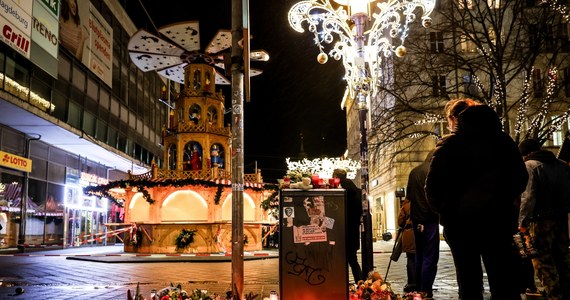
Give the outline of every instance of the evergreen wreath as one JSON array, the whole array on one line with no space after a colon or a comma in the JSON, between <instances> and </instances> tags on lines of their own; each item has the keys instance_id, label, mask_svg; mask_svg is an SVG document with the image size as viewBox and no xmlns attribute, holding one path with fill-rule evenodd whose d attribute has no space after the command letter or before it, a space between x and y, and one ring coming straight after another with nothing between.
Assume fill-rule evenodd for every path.
<instances>
[{"instance_id":1,"label":"evergreen wreath","mask_svg":"<svg viewBox=\"0 0 570 300\"><path fill-rule=\"evenodd\" d=\"M178 250L182 250L188 248L191 243L193 243L196 230L182 229L178 236L176 238L176 249Z\"/></svg>"},{"instance_id":2,"label":"evergreen wreath","mask_svg":"<svg viewBox=\"0 0 570 300\"><path fill-rule=\"evenodd\" d=\"M112 196L109 190L115 188L125 188L135 187L142 193L145 200L151 204L155 202L146 188L161 187L166 186L181 187L189 185L200 185L206 187L217 187L217 189L214 200L215 204L219 204L223 188L232 184L216 183L208 180L204 180L188 178L189 179L166 179L159 181L155 181L147 179L123 180L114 181L104 185L90 186L84 187L83 191L85 194L99 197L104 197L110 199L118 205L123 207L124 203L118 199ZM244 187L255 191L270 190L278 190L278 186L274 184L264 184L264 187Z\"/></svg>"}]
</instances>

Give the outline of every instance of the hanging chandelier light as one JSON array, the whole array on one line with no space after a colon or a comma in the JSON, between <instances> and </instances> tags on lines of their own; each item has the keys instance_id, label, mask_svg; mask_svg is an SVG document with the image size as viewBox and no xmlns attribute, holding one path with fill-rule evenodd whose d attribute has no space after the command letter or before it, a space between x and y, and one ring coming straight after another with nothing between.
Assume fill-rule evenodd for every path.
<instances>
[{"instance_id":1,"label":"hanging chandelier light","mask_svg":"<svg viewBox=\"0 0 570 300\"><path fill-rule=\"evenodd\" d=\"M305 22L308 30L314 35L314 40L319 49L317 61L322 64L326 63L329 57L342 61L345 69L345 78L352 99L359 93L359 102L363 101L362 97L371 93L375 95L377 91L378 81L382 74L382 69L381 65L383 57L390 57L393 53L399 57L406 55L406 50L404 42L408 35L410 26L417 18L415 13L418 8L422 11L421 22L424 27L429 27L432 22L430 15L435 5L435 0L389 0L385 1L369 0L307 0L296 3L290 10L288 16L290 26L298 32L303 33ZM326 53L326 47L331 49Z\"/></svg>"},{"instance_id":2,"label":"hanging chandelier light","mask_svg":"<svg viewBox=\"0 0 570 300\"><path fill-rule=\"evenodd\" d=\"M362 251L362 271L366 274L373 270L372 239L372 224L368 194L369 190L367 126L369 97L376 97L382 82L384 70L383 59L389 58L394 54L399 57L405 56L407 51L403 44L409 33L409 27L417 18L415 12L418 10L422 11L421 22L424 27L429 27L432 22L430 15L435 5L435 0L334 0L335 6L328 0L302 0L291 7L288 16L290 27L303 34L305 24L314 36L314 40L319 50L317 61L322 64L326 63L329 56L337 60L341 60L345 69L344 78L347 82L348 97L356 100L360 129L360 173L361 195L363 215L362 219L363 229L361 233Z\"/></svg>"}]
</instances>

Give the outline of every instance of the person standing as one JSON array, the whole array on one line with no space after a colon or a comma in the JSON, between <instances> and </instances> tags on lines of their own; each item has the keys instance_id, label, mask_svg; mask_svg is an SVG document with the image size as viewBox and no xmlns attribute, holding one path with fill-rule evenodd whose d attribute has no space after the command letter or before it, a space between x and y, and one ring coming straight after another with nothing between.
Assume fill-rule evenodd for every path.
<instances>
[{"instance_id":1,"label":"person standing","mask_svg":"<svg viewBox=\"0 0 570 300\"><path fill-rule=\"evenodd\" d=\"M531 259L537 275L545 289L548 299L570 299L570 262L568 216L570 209L570 166L564 162L556 158L552 152L542 149L538 141L534 139L526 139L519 144L519 148L524 158L529 177L529 181L521 198L519 221L519 231L528 232L534 239L534 245L540 255Z\"/></svg>"},{"instance_id":2,"label":"person standing","mask_svg":"<svg viewBox=\"0 0 570 300\"><path fill-rule=\"evenodd\" d=\"M342 169L335 169L333 172L333 178L340 178L340 187L346 190L346 218L347 216L346 225L347 236L346 245L346 251L347 261L351 269L355 283L358 283L359 281L364 279L364 275L362 274L362 270L358 262L357 256L357 252L360 248L360 231L362 212L361 190L349 179L348 180L346 170Z\"/></svg>"},{"instance_id":3,"label":"person standing","mask_svg":"<svg viewBox=\"0 0 570 300\"><path fill-rule=\"evenodd\" d=\"M401 239L402 251L406 253L406 257L407 283L404 288L404 292L408 292L417 291L416 286L416 267L415 263L416 259L416 250L414 238L414 232L412 222L410 216L410 199L405 198L402 204L398 217L398 224L402 229L400 232L402 235Z\"/></svg>"},{"instance_id":4,"label":"person standing","mask_svg":"<svg viewBox=\"0 0 570 300\"><path fill-rule=\"evenodd\" d=\"M407 197L410 201L410 216L413 227L416 253L415 256L417 291L425 293L428 296L432 296L433 285L436 276L439 259L440 241L439 216L432 209L427 201L424 187L432 156L434 151L432 150L428 154L423 163L413 168L409 175L407 189Z\"/></svg>"},{"instance_id":5,"label":"person standing","mask_svg":"<svg viewBox=\"0 0 570 300\"><path fill-rule=\"evenodd\" d=\"M466 108L458 114L456 127L452 127L455 131L440 141L437 146L432 159L426 181L426 196L431 207L439 214L441 223L456 266L460 296L462 300L483 300L483 281L482 260L487 274L491 293L496 300L521 299L516 285L505 284L506 278L516 278L517 260L512 247L512 238L516 230L515 216L518 212L515 203L526 187L528 175L517 144L502 129L501 123L495 111L487 105L474 105Z\"/></svg>"}]
</instances>

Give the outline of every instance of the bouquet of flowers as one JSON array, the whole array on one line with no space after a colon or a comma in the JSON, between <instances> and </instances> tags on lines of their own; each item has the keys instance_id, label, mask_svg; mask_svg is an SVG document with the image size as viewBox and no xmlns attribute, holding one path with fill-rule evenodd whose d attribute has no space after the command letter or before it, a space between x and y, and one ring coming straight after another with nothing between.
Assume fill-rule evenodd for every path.
<instances>
[{"instance_id":1,"label":"bouquet of flowers","mask_svg":"<svg viewBox=\"0 0 570 300\"><path fill-rule=\"evenodd\" d=\"M389 283L384 281L381 276L378 272L372 272L367 279L359 281L359 282L351 287L349 293L349 300L401 300L400 295L395 294L391 287Z\"/></svg>"},{"instance_id":2,"label":"bouquet of flowers","mask_svg":"<svg viewBox=\"0 0 570 300\"><path fill-rule=\"evenodd\" d=\"M226 292L226 296L222 296L215 293L211 294L206 290L197 289L193 290L191 294L182 289L181 283L175 286L171 283L169 287L164 288L158 291L152 290L149 300L221 300L230 300L234 299L231 291ZM130 290L128 290L127 297L128 300L148 300L140 293L139 284L137 284L137 288L133 297ZM244 295L246 300L255 300L258 295L251 292Z\"/></svg>"}]
</instances>

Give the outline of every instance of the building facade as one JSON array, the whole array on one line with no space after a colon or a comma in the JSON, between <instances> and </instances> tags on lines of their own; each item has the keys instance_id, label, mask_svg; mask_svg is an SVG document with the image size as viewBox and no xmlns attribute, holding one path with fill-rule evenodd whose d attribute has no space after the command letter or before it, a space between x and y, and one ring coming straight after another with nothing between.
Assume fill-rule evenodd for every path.
<instances>
[{"instance_id":1,"label":"building facade","mask_svg":"<svg viewBox=\"0 0 570 300\"><path fill-rule=\"evenodd\" d=\"M440 137L449 133L442 108L449 99L468 97L489 105L495 109L503 121L504 129L517 142L529 137L537 138L549 149L556 153L563 142L569 127L567 115L570 99L567 91L570 66L568 59L569 48L568 1L500 0L477 1L463 0L438 0L432 15L433 25L425 29L417 22L410 29L410 35L406 41L407 55L403 58L390 58L385 60L384 73L379 94L369 98L368 126L370 189L369 198L373 220L374 238L388 231L394 233L397 229L396 217L406 191L408 175L412 168L421 163ZM348 125L348 152L353 160L359 158L359 143L358 108L348 99L345 103Z\"/></svg>"},{"instance_id":2,"label":"building facade","mask_svg":"<svg viewBox=\"0 0 570 300\"><path fill-rule=\"evenodd\" d=\"M84 195L81 187L125 178L128 172L139 174L148 171L152 162L162 166L162 127L168 120L168 107L158 99L168 100L167 82L154 72L144 73L131 62L128 52L128 40L137 29L116 0L64 1L25 0L7 2L12 10L3 10L0 16L4 30L0 51L0 150L3 155L31 165L30 170L4 161L0 166L0 248L61 247L101 244L107 244L105 222L122 222L123 210L107 200Z\"/></svg>"}]
</instances>

